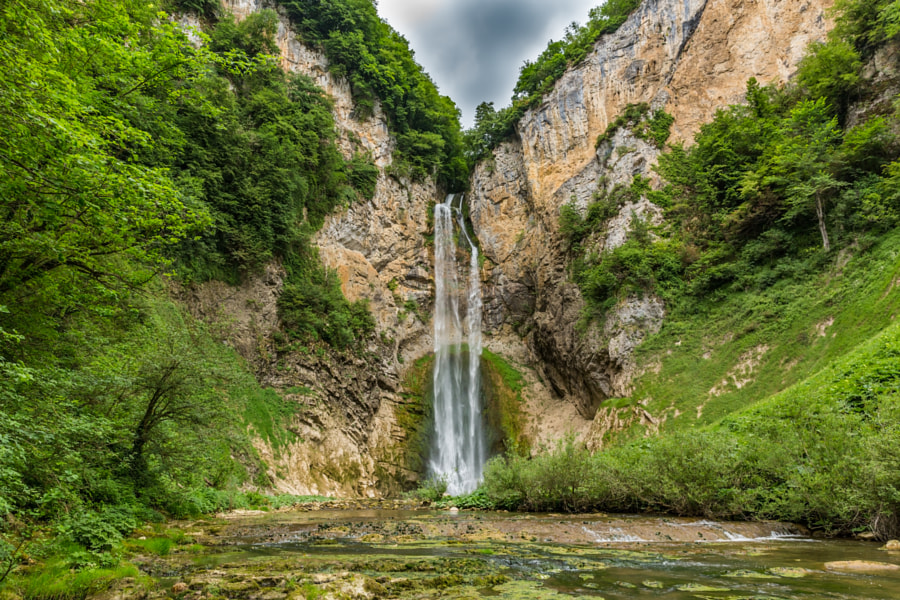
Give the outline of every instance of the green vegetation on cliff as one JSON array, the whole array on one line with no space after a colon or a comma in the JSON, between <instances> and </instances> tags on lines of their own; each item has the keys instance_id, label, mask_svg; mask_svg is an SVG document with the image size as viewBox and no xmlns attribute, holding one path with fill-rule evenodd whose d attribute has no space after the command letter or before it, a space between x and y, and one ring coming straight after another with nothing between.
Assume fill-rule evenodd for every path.
<instances>
[{"instance_id":1,"label":"green vegetation on cliff","mask_svg":"<svg viewBox=\"0 0 900 600\"><path fill-rule=\"evenodd\" d=\"M592 443L605 449L594 454L570 440L531 461L513 455L489 464L484 491L497 506L550 510L656 511L721 518L781 519L802 522L827 533L847 534L868 530L885 539L900 534L897 415L900 368L898 360L900 249L900 143L896 108L882 100L885 83L866 80L862 66L881 44L897 42L879 31L898 31L896 3L854 1L840 2L837 27L826 43L811 46L795 84L777 90L749 81L745 103L723 109L699 132L692 146L675 145L659 158L660 189L652 192L646 180L601 192L584 217L571 206L561 211L561 230L569 241L573 274L587 300L589 318L597 318L624 298L653 293L666 300L667 314L661 331L644 342L636 357L643 370L630 396L600 406L596 424L617 419L633 424L622 431L599 429ZM664 224L655 228L635 216L626 244L602 253L592 252L598 234L625 203L644 195L664 210ZM637 119L623 118L622 126L632 126Z\"/></svg>"},{"instance_id":2,"label":"green vegetation on cliff","mask_svg":"<svg viewBox=\"0 0 900 600\"><path fill-rule=\"evenodd\" d=\"M677 319L644 347L642 360L659 361L659 368L639 380L633 395L599 411L618 412L626 421L633 408L648 411L659 420L659 433L640 425L606 436L603 450L592 454L571 440L530 461L513 455L491 462L486 473L485 491L498 507L538 510L652 511L717 518L779 519L805 523L827 533L846 534L870 529L885 538L897 535L900 510L896 493L900 486L897 463L900 328L893 317L900 309L900 296L894 288L899 272L900 236L894 231L867 254L850 260L841 274L829 273L807 288L807 295L788 304L789 313L769 320L738 310L740 299L725 302L696 318Z\"/></svg>"},{"instance_id":3,"label":"green vegetation on cliff","mask_svg":"<svg viewBox=\"0 0 900 600\"><path fill-rule=\"evenodd\" d=\"M833 105L821 97L812 97L806 88L761 88L752 79L748 86L747 103L720 111L713 122L702 127L692 147L677 146L660 156L658 170L666 184L653 193L638 179L630 190L633 196L644 194L664 210L666 224L652 230L636 217L627 244L597 255L579 244L605 224L603 219L594 219L588 228L571 210L565 210L563 226L577 257L575 276L591 309L597 314L631 293L656 293L665 299L672 310L696 311L706 298L764 290L816 277L842 249L866 250L900 219L897 203L900 163L895 162L900 145L890 126L894 116L874 116L859 125L842 131ZM588 208L589 219L600 209ZM597 206L609 202L602 194ZM608 219L615 212L601 211Z\"/></svg>"},{"instance_id":4,"label":"green vegetation on cliff","mask_svg":"<svg viewBox=\"0 0 900 600\"><path fill-rule=\"evenodd\" d=\"M531 442L524 434L526 423L522 405L524 401L522 394L524 383L523 375L509 362L501 356L484 348L481 362L483 395L485 396L486 418L491 431L499 433L502 438L493 445L493 450L503 449L523 455L530 454Z\"/></svg>"},{"instance_id":5,"label":"green vegetation on cliff","mask_svg":"<svg viewBox=\"0 0 900 600\"><path fill-rule=\"evenodd\" d=\"M129 0L13 0L0 6L0 343L0 581L30 556L60 554L62 570L113 567L123 555L122 537L143 521L266 503L264 497L236 492L239 486L269 487L269 478L252 445L248 428L277 447L296 437L284 427L291 400L261 386L227 343L222 331L197 321L173 299L184 286L215 279L236 284L274 262L285 268L284 287L277 306L284 329L278 337L330 352L362 352L375 326L366 304L344 299L337 276L323 267L310 240L330 211L373 196L379 172L370 156L360 153L346 160L338 150L331 101L309 78L281 70L275 38L280 21L274 10L262 10L238 22L211 0L171 0L164 7L202 14L204 31L189 32L151 3ZM350 78L364 112L378 96L398 137L399 161L415 176L439 174L448 186L461 177L458 113L414 62L405 42L377 18L371 2L341 4L352 22L369 23L342 37L337 30L300 23L309 40L325 45L335 67ZM380 77L396 81L397 89L362 88L363 63L333 58L365 37L365 48L379 57ZM335 3L309 7L324 20Z\"/></svg>"},{"instance_id":6,"label":"green vegetation on cliff","mask_svg":"<svg viewBox=\"0 0 900 600\"><path fill-rule=\"evenodd\" d=\"M286 11L304 42L322 46L329 60L332 73L348 78L360 118L372 114L377 100L387 116L390 127L397 140L394 172L418 178L434 176L447 191L462 191L467 184L468 172L465 164L458 108L448 97L440 95L432 80L415 61L406 39L379 17L374 0L276 0Z\"/></svg>"},{"instance_id":7,"label":"green vegetation on cliff","mask_svg":"<svg viewBox=\"0 0 900 600\"><path fill-rule=\"evenodd\" d=\"M527 109L535 107L569 68L579 64L589 53L601 35L615 32L625 21L631 13L639 7L641 0L606 0L602 5L590 10L587 23L583 25L574 22L567 27L563 39L549 42L548 46L535 61L527 61L520 69L519 77L515 85L511 105L497 111L492 102L484 102L476 108L474 128L465 131L466 153L472 164L489 156L493 149L513 135L516 124Z\"/></svg>"}]
</instances>

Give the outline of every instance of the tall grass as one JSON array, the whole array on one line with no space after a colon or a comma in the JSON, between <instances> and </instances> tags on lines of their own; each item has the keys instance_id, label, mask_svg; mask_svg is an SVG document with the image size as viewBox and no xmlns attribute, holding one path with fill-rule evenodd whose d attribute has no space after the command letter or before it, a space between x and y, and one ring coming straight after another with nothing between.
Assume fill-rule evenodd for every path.
<instances>
[{"instance_id":1,"label":"tall grass","mask_svg":"<svg viewBox=\"0 0 900 600\"><path fill-rule=\"evenodd\" d=\"M80 600L108 589L113 582L127 577L140 578L140 573L135 565L129 564L113 568L72 571L66 563L58 562L47 566L38 572L14 578L10 585L19 592L24 600Z\"/></svg>"}]
</instances>

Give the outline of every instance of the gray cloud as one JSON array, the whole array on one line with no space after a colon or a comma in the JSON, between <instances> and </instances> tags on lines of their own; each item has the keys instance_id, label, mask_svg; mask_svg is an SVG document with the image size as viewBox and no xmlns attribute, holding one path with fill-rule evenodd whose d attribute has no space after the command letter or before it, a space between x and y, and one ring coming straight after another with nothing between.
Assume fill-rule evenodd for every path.
<instances>
[{"instance_id":1,"label":"gray cloud","mask_svg":"<svg viewBox=\"0 0 900 600\"><path fill-rule=\"evenodd\" d=\"M409 40L418 60L435 81L443 94L449 95L462 109L464 126L471 126L475 108L481 101L493 101L498 108L508 104L523 60L533 59L545 48L548 40L562 37L566 25L573 21L584 22L590 7L602 4L603 0L417 0L379 0L379 13Z\"/></svg>"}]
</instances>

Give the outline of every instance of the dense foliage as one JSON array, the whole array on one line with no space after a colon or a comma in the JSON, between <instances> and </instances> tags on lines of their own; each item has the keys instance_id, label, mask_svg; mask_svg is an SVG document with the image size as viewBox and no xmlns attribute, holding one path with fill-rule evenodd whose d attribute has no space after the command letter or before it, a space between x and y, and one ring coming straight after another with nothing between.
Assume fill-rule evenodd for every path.
<instances>
[{"instance_id":1,"label":"dense foliage","mask_svg":"<svg viewBox=\"0 0 900 600\"><path fill-rule=\"evenodd\" d=\"M209 211L215 224L199 236L183 240L174 252L180 274L187 279L217 278L233 281L275 259L280 259L288 274L278 307L289 336L324 341L341 349L362 341L375 326L364 302L350 303L343 297L337 277L322 267L309 240L329 212L361 198L372 199L378 172L370 158L360 153L345 162L335 144L336 133L329 99L306 76L285 73L268 58L278 51L274 39L279 21L273 10L254 13L237 24L231 16L220 20L211 32L208 48L231 68L207 75L196 87L203 101L175 107L170 122L177 126L178 138L166 159L184 193ZM263 65L248 70L247 65Z\"/></svg>"},{"instance_id":2,"label":"dense foliage","mask_svg":"<svg viewBox=\"0 0 900 600\"><path fill-rule=\"evenodd\" d=\"M371 115L378 101L387 116L391 130L397 140L394 173L419 179L428 175L436 176L439 183L449 191L462 191L466 186L468 173L464 158L458 108L448 97L440 95L432 80L415 61L406 39L379 17L374 0L277 0L285 8L303 41L322 46L330 62L330 68L335 75L346 77L351 86L358 116L362 118Z\"/></svg>"},{"instance_id":3,"label":"dense foliage","mask_svg":"<svg viewBox=\"0 0 900 600\"><path fill-rule=\"evenodd\" d=\"M798 84L784 88L760 87L754 79L748 83L746 103L718 111L713 121L701 128L692 147L677 145L659 157L658 171L666 185L653 192L638 178L629 190L606 190L603 183L584 219L569 206L561 211L561 226L574 253L574 275L594 315L600 314L627 294L655 292L674 306L695 305L697 298L749 289L765 289L780 281L817 273L829 260L830 253L851 246L865 247L899 222L900 142L892 129L895 115L874 115L854 126L843 127L851 100L866 94L866 84L861 78L862 63L853 44L834 35L826 44L813 45L800 67ZM648 225L635 217L629 240L621 247L598 254L591 251L593 232L600 230L629 196L646 195L664 210L666 225L648 232ZM638 116L643 107L633 106L610 126L630 126L639 134L648 127ZM846 24L850 18L845 13L838 22ZM611 197L620 198L609 211ZM597 143L611 138L608 131Z\"/></svg>"},{"instance_id":4,"label":"dense foliage","mask_svg":"<svg viewBox=\"0 0 900 600\"><path fill-rule=\"evenodd\" d=\"M536 106L568 69L584 60L600 36L615 32L640 4L640 0L607 0L601 6L591 9L587 23L583 25L574 22L567 27L563 39L549 42L548 46L535 61L528 61L521 67L510 106L497 111L492 102L484 102L477 107L474 127L465 133L467 155L473 163L487 157L492 149L513 134L515 125L527 109Z\"/></svg>"},{"instance_id":5,"label":"dense foliage","mask_svg":"<svg viewBox=\"0 0 900 600\"><path fill-rule=\"evenodd\" d=\"M322 266L309 240L331 210L373 195L379 170L364 153L345 160L337 149L330 101L307 77L285 74L273 56L277 16L265 10L238 23L218 10L219 3L181 1L178 6L202 11L209 20L208 34L193 32L203 42L195 45L182 27L144 1L12 0L0 8L0 398L0 580L49 533L69 556L65 569L116 564L122 536L143 520L198 513L253 502L234 490L241 484L267 486L268 478L248 439L248 425L262 435L280 415L281 396L260 386L216 331L199 323L167 299L171 286L157 277L166 272L172 281L238 280L269 262L280 261L287 272L280 307L287 337L348 350L360 349L374 325L366 305L345 300L336 276Z\"/></svg>"}]
</instances>

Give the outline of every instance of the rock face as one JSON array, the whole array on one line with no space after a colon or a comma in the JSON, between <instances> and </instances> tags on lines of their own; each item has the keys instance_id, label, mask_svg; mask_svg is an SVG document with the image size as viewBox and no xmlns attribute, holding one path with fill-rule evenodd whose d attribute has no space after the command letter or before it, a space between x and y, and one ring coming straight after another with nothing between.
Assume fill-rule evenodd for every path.
<instances>
[{"instance_id":1,"label":"rock face","mask_svg":"<svg viewBox=\"0 0 900 600\"><path fill-rule=\"evenodd\" d=\"M528 111L517 125L515 139L501 145L474 171L469 197L474 228L490 264L485 270L485 326L497 337L518 335L526 347L530 363L547 379L557 395L575 405L584 419L592 419L603 399L627 394L636 370L632 353L647 335L660 329L665 306L656 298L628 298L611 311L603 324L588 326L585 332L576 327L584 305L579 291L568 277L566 250L558 232L559 208L567 202L584 211L600 185L628 184L637 173L656 181L651 169L659 150L623 129L596 148L595 141L628 104L644 102L675 117L670 141L689 141L702 123L711 120L716 109L742 100L748 78L755 77L763 84L788 80L810 41L823 39L830 25L824 14L833 0L645 0L616 33L602 37L582 63L568 71L538 106ZM661 211L644 199L622 208L596 250L612 248L625 242L633 213L658 223Z\"/></svg>"},{"instance_id":2,"label":"rock face","mask_svg":"<svg viewBox=\"0 0 900 600\"><path fill-rule=\"evenodd\" d=\"M285 447L275 447L262 438L256 440L257 449L268 465L275 488L286 493L367 496L396 492L416 479L417 474L406 468L402 449L408 433L397 422L394 409L404 401L399 392L407 364L431 350L431 325L422 318L430 313L433 296L432 263L425 236L430 227L428 215L439 195L434 182L415 183L386 175L395 145L382 110L377 104L371 117L358 119L348 81L331 75L325 54L302 43L277 5L265 0L223 0L224 9L240 20L262 9L275 9L281 16L276 37L284 70L306 74L332 98L339 148L347 159L360 152L370 154L380 171L373 200L357 203L328 218L314 240L324 265L336 271L348 300L367 299L376 322L376 335L360 357L327 350L299 351L279 342L277 302L285 272L275 264L234 288L217 281L176 291L195 316L224 327L228 342L249 362L262 386L273 388L296 405L296 413L288 427L297 437ZM180 20L184 25L199 27L198 20L187 15Z\"/></svg>"},{"instance_id":3,"label":"rock face","mask_svg":"<svg viewBox=\"0 0 900 600\"><path fill-rule=\"evenodd\" d=\"M646 0L616 33L603 37L580 65L568 71L539 105L524 115L514 137L475 168L468 197L473 225L486 260L483 270L485 346L515 360L526 372L525 411L533 444L550 443L567 430L590 437L598 406L606 398L626 394L636 371L634 349L662 324L666 309L657 298L627 298L611 311L604 323L578 328L583 306L580 291L568 278L566 249L557 230L560 205L571 202L584 211L601 182L607 187L630 182L635 174L651 177L658 149L623 128L597 148L594 141L629 103L646 102L675 116L673 140L688 140L717 108L741 100L749 76L766 83L787 80L809 41L822 38L829 27L823 13L833 0ZM430 228L428 215L440 195L435 183L398 180L387 173L394 145L380 106L368 118L358 119L348 83L329 72L326 56L298 40L286 18L280 19L277 40L284 69L307 74L332 97L341 150L347 158L358 152L369 153L381 169L374 198L329 217L315 239L323 262L339 274L346 297L369 299L378 332L362 357L292 350L279 343L276 303L284 273L276 264L236 288L213 282L178 292L195 316L228 326L228 339L254 369L260 382L281 392L298 407L290 426L297 439L278 449L260 438L258 448L278 489L299 494L374 495L391 492L416 478L401 458L407 433L400 424L401 382L413 360L428 353L432 345L430 315L433 301L432 259L424 236ZM662 212L645 199L624 206L597 242L597 249L614 248L626 241L633 214L658 223ZM255 11L278 7L265 0L224 0L225 8L240 20Z\"/></svg>"}]
</instances>

